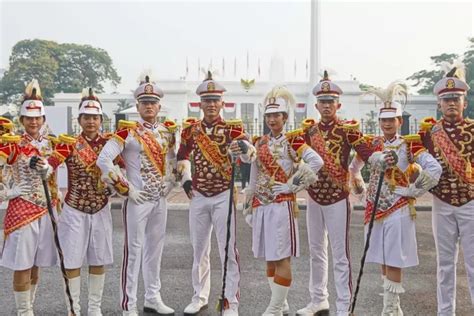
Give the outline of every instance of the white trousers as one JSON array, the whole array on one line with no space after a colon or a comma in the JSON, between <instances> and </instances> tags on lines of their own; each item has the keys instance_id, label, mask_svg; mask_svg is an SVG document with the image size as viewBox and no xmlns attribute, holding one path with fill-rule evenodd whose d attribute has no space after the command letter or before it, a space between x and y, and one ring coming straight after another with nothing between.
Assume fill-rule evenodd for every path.
<instances>
[{"instance_id":1,"label":"white trousers","mask_svg":"<svg viewBox=\"0 0 474 316\"><path fill-rule=\"evenodd\" d=\"M110 205L108 204L101 210L94 214L87 214L73 208L65 203L59 219L58 228L58 233L64 256L65 269L75 269L79 268L84 264L95 266L107 265L113 263L112 222L112 218L110 210Z\"/></svg>"},{"instance_id":2,"label":"white trousers","mask_svg":"<svg viewBox=\"0 0 474 316\"><path fill-rule=\"evenodd\" d=\"M225 248L227 232L227 220L229 208L229 189L213 197L206 197L194 190L194 196L190 202L189 219L191 241L193 248L193 256L192 279L194 291L193 302L208 303L210 288L210 261L211 233L214 228L217 240L222 270L224 266ZM230 238L229 242L225 296L229 303L234 305L238 304L239 296L240 269L239 264L238 251L236 247L236 228L235 224L236 218L235 210L233 210L231 220Z\"/></svg>"},{"instance_id":3,"label":"white trousers","mask_svg":"<svg viewBox=\"0 0 474 316\"><path fill-rule=\"evenodd\" d=\"M268 261L275 261L290 257L295 257L299 256L299 237L297 220L293 215L293 202L287 201L260 206L253 212L252 225L253 238L252 239L252 247L255 258L261 257Z\"/></svg>"},{"instance_id":4,"label":"white trousers","mask_svg":"<svg viewBox=\"0 0 474 316\"><path fill-rule=\"evenodd\" d=\"M336 310L342 312L346 312L349 310L352 293L352 281L350 259L349 245L350 209L349 201L345 199L330 205L321 205L308 197L307 222L307 226L310 254L310 269L309 290L312 303L316 305L328 300L328 289L327 291L328 275L328 236L331 246L333 261L333 270L337 296L336 301Z\"/></svg>"},{"instance_id":5,"label":"white trousers","mask_svg":"<svg viewBox=\"0 0 474 316\"><path fill-rule=\"evenodd\" d=\"M145 295L145 301L151 301L159 294L161 286L160 276L161 260L164 243L167 218L167 206L165 198L161 198L159 201L147 202L138 205L129 199L124 202L123 215L125 234L124 247L121 276L121 308L125 311L132 311L136 309L138 280L141 266L144 281Z\"/></svg>"},{"instance_id":6,"label":"white trousers","mask_svg":"<svg viewBox=\"0 0 474 316\"><path fill-rule=\"evenodd\" d=\"M57 265L58 261L58 256L56 247L54 241L54 235L49 214L47 213L38 219L16 230L8 235L4 242L3 250L0 256L0 265L15 271L19 271L29 269L34 266L41 267L49 267ZM54 208L56 220L58 217Z\"/></svg>"},{"instance_id":7,"label":"white trousers","mask_svg":"<svg viewBox=\"0 0 474 316\"><path fill-rule=\"evenodd\" d=\"M433 230L437 254L437 287L438 315L454 315L456 302L456 266L458 258L459 248L459 244L462 247L472 303L474 306L474 200L460 207L456 207L446 203L434 196L433 199L433 209L432 220Z\"/></svg>"},{"instance_id":8,"label":"white trousers","mask_svg":"<svg viewBox=\"0 0 474 316\"><path fill-rule=\"evenodd\" d=\"M376 263L386 265L393 267L404 268L415 266L419 264L417 252L416 230L415 221L411 216L410 211L408 206L404 206L386 217L382 219L374 221L369 248L367 253L366 262ZM364 226L365 232L365 236L367 236L368 224Z\"/></svg>"}]
</instances>

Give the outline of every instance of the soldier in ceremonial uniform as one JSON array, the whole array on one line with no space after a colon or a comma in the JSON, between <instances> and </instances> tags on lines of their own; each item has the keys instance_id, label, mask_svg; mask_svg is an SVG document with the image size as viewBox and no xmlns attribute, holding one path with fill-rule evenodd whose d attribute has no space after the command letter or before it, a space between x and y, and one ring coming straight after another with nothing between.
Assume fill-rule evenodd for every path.
<instances>
[{"instance_id":1,"label":"soldier in ceremonial uniform","mask_svg":"<svg viewBox=\"0 0 474 316\"><path fill-rule=\"evenodd\" d=\"M398 82L394 82L386 89L378 89L371 91L382 100L383 104L379 113L379 122L383 135L374 138L371 142L374 153L369 159L371 168L365 216L365 225L366 234L373 209L377 186L383 163L389 165L385 170L384 181L382 185L369 247L365 261L381 264L384 292L382 316L403 316L400 304L399 294L404 293L404 289L402 285L402 269L418 265L418 261L415 224L415 200L429 189L436 185L441 173L441 167L434 157L425 149L418 134L402 136L398 135L399 127L403 124L402 113L402 104L396 99L406 100L406 90L404 85ZM365 163L360 159L354 158L351 163L350 170L352 178L357 179L360 186L364 184L359 172Z\"/></svg>"},{"instance_id":2,"label":"soldier in ceremonial uniform","mask_svg":"<svg viewBox=\"0 0 474 316\"><path fill-rule=\"evenodd\" d=\"M167 120L163 123L157 122L157 116L161 106L159 101L163 96L163 92L147 75L142 80L134 95L137 101L137 108L140 118L138 122L122 121L118 130L102 149L96 164L102 170L102 178L111 185L121 194L127 196L123 211L125 234L124 248L121 277L121 298L120 305L123 311L123 315L137 315L137 292L139 272L141 266L144 281L145 293L144 312L156 312L161 315L174 315L174 310L164 304L160 292L161 287L160 274L161 259L164 244L167 215L166 195L171 189L173 184L172 180L175 161L175 137L176 123ZM126 177L122 174L119 167L114 164L114 160L121 154L125 165Z\"/></svg>"},{"instance_id":3,"label":"soldier in ceremonial uniform","mask_svg":"<svg viewBox=\"0 0 474 316\"><path fill-rule=\"evenodd\" d=\"M246 198L244 214L248 213L251 217L248 221L253 228L252 248L255 258L264 258L267 263L267 277L272 292L271 301L263 315L287 315L289 310L286 298L292 281L291 266L291 257L299 257L299 239L297 215L296 193L307 188L316 181L316 174L323 165L322 158L306 144L302 129L283 134L283 129L288 117L289 107L294 104L294 98L286 88L277 86L269 92L264 102L265 106L265 122L270 129L270 133L256 139L255 144L257 155L256 161L252 163L250 184L246 192Z\"/></svg>"},{"instance_id":4,"label":"soldier in ceremonial uniform","mask_svg":"<svg viewBox=\"0 0 474 316\"><path fill-rule=\"evenodd\" d=\"M306 119L303 123L307 143L324 159L324 165L318 174L318 181L307 190L309 194L307 216L308 236L310 252L310 272L309 289L311 301L306 307L297 311L297 315L328 315L329 307L327 286L328 278L328 237L331 244L333 262L334 278L336 285L336 315L341 316L347 315L352 295L352 283L349 246L349 232L351 208L349 204L349 177L348 168L351 149L355 149L359 156L366 161L372 153L361 133L358 121L345 121L338 118L336 112L341 106L338 98L343 93L339 86L332 82L325 71L323 79L314 87L313 93L317 98L316 106L322 118L318 123L313 119Z\"/></svg>"},{"instance_id":5,"label":"soldier in ceremonial uniform","mask_svg":"<svg viewBox=\"0 0 474 316\"><path fill-rule=\"evenodd\" d=\"M456 265L458 258L459 245L463 251L472 304L474 304L474 223L473 217L474 211L474 179L473 175L474 149L474 120L463 117L463 112L467 106L467 93L469 86L465 83L463 64L450 70L445 77L438 81L434 87L434 94L438 96L438 107L442 114L442 118L438 121L432 118L427 118L422 122L420 133L424 144L441 165L443 169L438 185L431 190L433 197L432 223L437 255L437 287L438 315L455 315L456 291Z\"/></svg>"},{"instance_id":6,"label":"soldier in ceremonial uniform","mask_svg":"<svg viewBox=\"0 0 474 316\"><path fill-rule=\"evenodd\" d=\"M49 164L55 169L65 161L68 171L68 189L58 226L58 234L64 254L64 263L69 281L69 286L74 305L75 316L80 316L80 289L81 285L80 268L85 260L89 265L88 316L101 316L101 304L105 275L104 265L113 263L112 245L112 220L108 198L110 192L106 185L102 182L100 170L96 165L98 155L107 141L107 137L99 132L102 121L102 104L91 88L83 90L83 96L79 106L79 116L78 121L82 128L82 133L76 137L61 135L53 153L48 160ZM69 305L69 301L66 296L66 304Z\"/></svg>"},{"instance_id":7,"label":"soldier in ceremonial uniform","mask_svg":"<svg viewBox=\"0 0 474 316\"><path fill-rule=\"evenodd\" d=\"M17 314L29 316L33 315L33 303L37 286L39 274L38 268L55 266L58 261L57 253L54 243L54 235L48 213L46 199L43 188L41 173L48 177L48 183L54 210L58 201L57 186L54 172L43 160L51 155L53 148L53 138L42 133L46 118L39 85L34 79L26 88L23 102L20 108L20 121L25 131L23 135L17 135L3 134L0 149L0 161L10 166L12 175L12 185L3 198L8 200L8 205L4 221L4 229L5 239L0 259L0 265L14 271L13 278L13 285ZM29 167L29 161L33 155L44 158L37 166L39 173Z\"/></svg>"},{"instance_id":8,"label":"soldier in ceremonial uniform","mask_svg":"<svg viewBox=\"0 0 474 316\"><path fill-rule=\"evenodd\" d=\"M177 157L178 161L178 171L182 176L183 187L187 195L191 199L189 214L190 233L194 259L192 270L192 276L194 295L191 302L184 310L185 315L194 315L207 308L210 288L210 253L211 231L215 230L222 267L223 267L227 232L227 219L229 208L229 203L231 171L231 154L235 160L239 157L244 162L250 162L255 159L255 149L246 139L241 120L225 121L220 117L220 112L224 104L222 98L225 88L219 83L213 79L209 71L207 77L198 87L196 93L201 97L201 108L205 116L202 120L192 119L186 120L181 136L181 142ZM235 212L231 221L231 232L229 244L225 296L224 315L238 315L240 274L236 241ZM194 164L194 172L191 177L191 167L190 160L191 153Z\"/></svg>"}]
</instances>

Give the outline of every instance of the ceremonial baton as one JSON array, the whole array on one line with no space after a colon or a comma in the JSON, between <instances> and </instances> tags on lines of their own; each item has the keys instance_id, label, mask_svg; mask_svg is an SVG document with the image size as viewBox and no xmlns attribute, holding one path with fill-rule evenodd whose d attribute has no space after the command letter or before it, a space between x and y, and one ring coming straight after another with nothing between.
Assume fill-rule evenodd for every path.
<instances>
[{"instance_id":1,"label":"ceremonial baton","mask_svg":"<svg viewBox=\"0 0 474 316\"><path fill-rule=\"evenodd\" d=\"M60 266L63 276L66 288L66 294L68 298L70 306L70 311L72 315L75 315L73 304L73 300L70 291L69 285L69 281L67 277L66 270L64 264L64 258L62 250L60 244L57 229L57 222L53 210L50 195L46 178L46 174L41 174L42 183L46 199L48 212L49 213L54 235L54 241L56 246L60 261ZM29 167L33 169L36 169L37 162L41 159L37 156L33 156L30 161Z\"/></svg>"},{"instance_id":2,"label":"ceremonial baton","mask_svg":"<svg viewBox=\"0 0 474 316\"><path fill-rule=\"evenodd\" d=\"M231 178L230 185L229 206L227 218L227 227L226 238L225 251L223 272L222 289L221 295L219 303L219 308L218 308L220 315L224 315L223 314L225 307L225 294L226 282L227 270L228 256L229 246L231 231L231 226L232 212L234 205L233 201L235 180L235 175L236 157L231 154ZM247 150L246 145L242 141L238 141L239 146L243 152Z\"/></svg>"},{"instance_id":3,"label":"ceremonial baton","mask_svg":"<svg viewBox=\"0 0 474 316\"><path fill-rule=\"evenodd\" d=\"M370 239L376 212L380 196L382 186L384 178L386 165L385 162L383 162L378 182L377 189L373 206L369 223L365 245L363 255L361 259L361 264L360 268L353 300L352 303L350 314L354 315L355 308L361 280L365 263L366 257L370 244Z\"/></svg>"}]
</instances>

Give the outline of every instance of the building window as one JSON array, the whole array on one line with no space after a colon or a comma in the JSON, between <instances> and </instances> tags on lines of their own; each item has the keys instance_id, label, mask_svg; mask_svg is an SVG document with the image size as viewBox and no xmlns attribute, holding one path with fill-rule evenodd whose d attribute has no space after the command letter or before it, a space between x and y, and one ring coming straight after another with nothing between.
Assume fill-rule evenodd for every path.
<instances>
[{"instance_id":1,"label":"building window","mask_svg":"<svg viewBox=\"0 0 474 316\"><path fill-rule=\"evenodd\" d=\"M255 124L254 117L254 103L241 103L241 118L244 125L244 128L248 131L252 130L253 129Z\"/></svg>"}]
</instances>

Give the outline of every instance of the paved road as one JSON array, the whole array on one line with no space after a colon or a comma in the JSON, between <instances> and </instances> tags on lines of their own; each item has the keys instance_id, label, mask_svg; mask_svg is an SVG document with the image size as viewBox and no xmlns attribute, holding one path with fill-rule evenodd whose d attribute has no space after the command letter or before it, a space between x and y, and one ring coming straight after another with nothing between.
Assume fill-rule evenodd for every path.
<instances>
[{"instance_id":1,"label":"paved road","mask_svg":"<svg viewBox=\"0 0 474 316\"><path fill-rule=\"evenodd\" d=\"M162 270L162 295L166 303L177 310L177 315L181 315L184 308L189 302L193 293L191 286L192 249L189 241L188 214L187 210L169 210L167 240L163 255ZM431 214L427 212L419 212L417 220L417 232L420 262L420 266L406 270L404 274L406 293L401 298L405 315L436 315L436 288L435 279L436 262L431 227ZM241 257L241 315L261 315L269 301L270 294L265 275L265 265L263 261L254 259L251 253L251 230L239 214L238 245ZM59 268L42 269L40 285L35 306L36 315L66 315L62 289L62 283ZM103 307L104 315L120 315L118 302L121 250L123 238L123 229L120 210L114 210L114 239L115 263L107 268L106 285L104 293ZM293 260L293 282L289 297L290 308L293 313L307 303L309 299L307 284L309 274L305 214L304 210L300 216L301 257ZM380 315L382 307L382 298L379 294L382 290L378 266L370 264L366 266L358 301L357 315ZM351 253L353 261L353 278L355 282L359 268L359 263L362 252L362 212L355 211L352 218L351 229ZM0 267L0 315L14 315L14 299L11 289L12 273ZM462 256L458 265L458 315L474 315L474 310L471 306ZM213 268L210 304L215 305L221 287L219 261L217 253L213 248L211 264ZM331 306L334 306L334 289L332 277L330 272L329 287ZM86 285L83 279L82 310L86 311ZM140 280L139 295L139 308L143 303L143 282ZM0 219L5 215L0 210ZM217 314L212 310L211 315Z\"/></svg>"}]
</instances>

